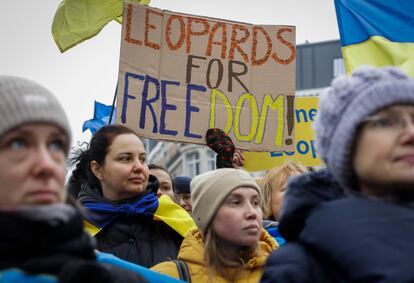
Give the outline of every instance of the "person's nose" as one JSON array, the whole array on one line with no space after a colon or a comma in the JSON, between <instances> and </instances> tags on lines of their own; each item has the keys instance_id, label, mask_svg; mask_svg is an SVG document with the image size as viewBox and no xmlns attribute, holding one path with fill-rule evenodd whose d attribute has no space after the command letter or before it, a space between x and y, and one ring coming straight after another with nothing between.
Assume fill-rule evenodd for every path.
<instances>
[{"instance_id":1,"label":"person's nose","mask_svg":"<svg viewBox=\"0 0 414 283\"><path fill-rule=\"evenodd\" d=\"M404 131L402 136L401 138L401 142L404 144L409 144L414 145L414 123L412 122L408 122L410 123L406 123L403 131Z\"/></svg>"},{"instance_id":2,"label":"person's nose","mask_svg":"<svg viewBox=\"0 0 414 283\"><path fill-rule=\"evenodd\" d=\"M161 197L162 194L160 189L158 189L156 193L157 198Z\"/></svg>"},{"instance_id":3,"label":"person's nose","mask_svg":"<svg viewBox=\"0 0 414 283\"><path fill-rule=\"evenodd\" d=\"M258 211L257 207L253 206L252 204L248 204L246 210L246 218L249 219L257 219L258 217Z\"/></svg>"},{"instance_id":4,"label":"person's nose","mask_svg":"<svg viewBox=\"0 0 414 283\"><path fill-rule=\"evenodd\" d=\"M144 165L142 161L138 158L136 159L135 160L133 165L133 169L136 173L136 171L142 171L144 167Z\"/></svg>"},{"instance_id":5,"label":"person's nose","mask_svg":"<svg viewBox=\"0 0 414 283\"><path fill-rule=\"evenodd\" d=\"M183 199L182 197L178 197L179 203L180 206L184 208L186 205L186 204Z\"/></svg>"},{"instance_id":6,"label":"person's nose","mask_svg":"<svg viewBox=\"0 0 414 283\"><path fill-rule=\"evenodd\" d=\"M57 165L52 156L51 153L46 146L40 146L35 149L36 150L35 159L35 164L33 168L33 172L36 176L40 176L45 177L52 175Z\"/></svg>"}]
</instances>

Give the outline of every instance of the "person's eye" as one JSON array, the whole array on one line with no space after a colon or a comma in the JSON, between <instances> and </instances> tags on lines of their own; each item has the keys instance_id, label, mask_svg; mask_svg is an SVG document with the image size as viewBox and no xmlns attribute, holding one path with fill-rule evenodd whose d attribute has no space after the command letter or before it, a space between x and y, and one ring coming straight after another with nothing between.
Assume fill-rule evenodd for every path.
<instances>
[{"instance_id":1,"label":"person's eye","mask_svg":"<svg viewBox=\"0 0 414 283\"><path fill-rule=\"evenodd\" d=\"M171 189L167 186L162 186L160 189L163 191L168 191Z\"/></svg>"},{"instance_id":2,"label":"person's eye","mask_svg":"<svg viewBox=\"0 0 414 283\"><path fill-rule=\"evenodd\" d=\"M141 163L144 164L145 164L147 160L146 157L141 157L140 160Z\"/></svg>"},{"instance_id":3,"label":"person's eye","mask_svg":"<svg viewBox=\"0 0 414 283\"><path fill-rule=\"evenodd\" d=\"M122 155L124 156L120 156L119 159L121 161L122 161L126 162L131 160L131 157L127 155Z\"/></svg>"},{"instance_id":4,"label":"person's eye","mask_svg":"<svg viewBox=\"0 0 414 283\"><path fill-rule=\"evenodd\" d=\"M64 151L65 149L65 145L63 141L59 139L57 139L50 142L49 147L51 150L56 151Z\"/></svg>"},{"instance_id":5,"label":"person's eye","mask_svg":"<svg viewBox=\"0 0 414 283\"><path fill-rule=\"evenodd\" d=\"M385 128L394 127L398 122L396 118L386 117L381 117L371 122L371 125L375 128Z\"/></svg>"},{"instance_id":6,"label":"person's eye","mask_svg":"<svg viewBox=\"0 0 414 283\"><path fill-rule=\"evenodd\" d=\"M241 201L234 199L235 200L231 200L230 199L229 204L233 206L237 206L241 204Z\"/></svg>"},{"instance_id":7,"label":"person's eye","mask_svg":"<svg viewBox=\"0 0 414 283\"><path fill-rule=\"evenodd\" d=\"M9 148L13 150L20 150L25 149L28 145L25 139L21 138L13 138L9 143Z\"/></svg>"},{"instance_id":8,"label":"person's eye","mask_svg":"<svg viewBox=\"0 0 414 283\"><path fill-rule=\"evenodd\" d=\"M253 200L252 203L253 206L256 207L260 206L260 202L257 198L256 200Z\"/></svg>"}]
</instances>

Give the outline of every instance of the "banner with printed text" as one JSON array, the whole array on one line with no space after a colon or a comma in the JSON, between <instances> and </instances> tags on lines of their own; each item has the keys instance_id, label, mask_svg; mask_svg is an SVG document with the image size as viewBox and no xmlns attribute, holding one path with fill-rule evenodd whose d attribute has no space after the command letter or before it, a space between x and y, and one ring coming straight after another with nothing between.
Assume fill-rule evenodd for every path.
<instances>
[{"instance_id":1,"label":"banner with printed text","mask_svg":"<svg viewBox=\"0 0 414 283\"><path fill-rule=\"evenodd\" d=\"M205 133L210 128L220 128L230 135L237 148L252 151L273 151L292 150L294 146L294 108L296 51L295 40L295 26L255 25L165 11L126 1L124 5L124 17L121 44L117 107L117 124L123 124L135 130L143 137L162 140L201 144L205 144Z\"/></svg>"}]
</instances>

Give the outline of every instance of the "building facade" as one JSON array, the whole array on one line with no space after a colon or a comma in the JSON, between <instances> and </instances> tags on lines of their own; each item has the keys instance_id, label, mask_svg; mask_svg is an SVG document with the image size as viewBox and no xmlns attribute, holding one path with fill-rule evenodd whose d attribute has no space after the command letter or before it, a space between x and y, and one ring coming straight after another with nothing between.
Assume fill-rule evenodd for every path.
<instances>
[{"instance_id":1,"label":"building facade","mask_svg":"<svg viewBox=\"0 0 414 283\"><path fill-rule=\"evenodd\" d=\"M323 89L330 85L332 79L337 76L345 74L345 72L339 40L314 43L308 43L297 45L296 72L296 96L318 96ZM166 142L159 142L152 140L145 140L146 146L149 153L149 162L162 166L169 170L173 176L181 176L183 175L191 177L215 169L216 154L206 146L191 144L186 144ZM252 174L259 177L264 172L257 172Z\"/></svg>"}]
</instances>

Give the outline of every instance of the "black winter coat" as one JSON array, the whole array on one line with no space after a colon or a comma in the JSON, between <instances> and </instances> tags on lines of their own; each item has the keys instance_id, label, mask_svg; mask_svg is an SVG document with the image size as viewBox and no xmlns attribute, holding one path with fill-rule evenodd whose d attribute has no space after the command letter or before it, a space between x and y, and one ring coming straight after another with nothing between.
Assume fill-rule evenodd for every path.
<instances>
[{"instance_id":1,"label":"black winter coat","mask_svg":"<svg viewBox=\"0 0 414 283\"><path fill-rule=\"evenodd\" d=\"M312 282L322 283L327 282L381 282L386 283L407 282L414 282L414 271L412 263L414 252L414 210L411 208L355 196L345 196L332 180L326 171L296 177L289 183L280 223L280 229L283 236L288 239L288 243L273 253L268 259L261 282L301 283Z\"/></svg>"},{"instance_id":2,"label":"black winter coat","mask_svg":"<svg viewBox=\"0 0 414 283\"><path fill-rule=\"evenodd\" d=\"M155 221L147 217L138 215L131 216L119 216L113 221L101 230L95 237L97 241L97 247L99 251L113 254L120 258L149 268L160 262L177 258L178 253L183 237L162 221ZM81 204L85 202L102 201L108 202L108 200L104 200L98 191L91 188L86 184L82 184L78 197ZM138 200L135 197L134 201Z\"/></svg>"},{"instance_id":3,"label":"black winter coat","mask_svg":"<svg viewBox=\"0 0 414 283\"><path fill-rule=\"evenodd\" d=\"M95 241L84 231L82 217L76 209L68 205L60 204L51 204L53 205L23 206L16 210L0 211L0 225L3 229L0 234L0 282L48 282L71 283L85 282L92 283L114 283L119 282L132 283L147 282L140 275L132 271L118 267L114 264L102 263L97 260L95 252Z\"/></svg>"}]
</instances>

